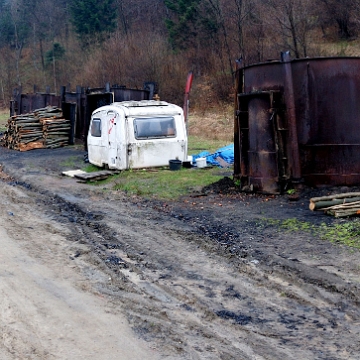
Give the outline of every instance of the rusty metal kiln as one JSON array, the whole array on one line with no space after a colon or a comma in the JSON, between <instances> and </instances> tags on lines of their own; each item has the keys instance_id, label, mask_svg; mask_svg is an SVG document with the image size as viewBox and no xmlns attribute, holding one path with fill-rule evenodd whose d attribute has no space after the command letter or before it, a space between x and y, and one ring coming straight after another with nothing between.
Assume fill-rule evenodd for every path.
<instances>
[{"instance_id":1,"label":"rusty metal kiln","mask_svg":"<svg viewBox=\"0 0 360 360\"><path fill-rule=\"evenodd\" d=\"M360 185L360 58L350 57L310 58L291 60L288 52L282 53L281 60L251 65L236 69L236 95L234 133L234 176L241 179L242 185L264 193L282 193L289 185L303 182L308 185Z\"/></svg>"}]
</instances>

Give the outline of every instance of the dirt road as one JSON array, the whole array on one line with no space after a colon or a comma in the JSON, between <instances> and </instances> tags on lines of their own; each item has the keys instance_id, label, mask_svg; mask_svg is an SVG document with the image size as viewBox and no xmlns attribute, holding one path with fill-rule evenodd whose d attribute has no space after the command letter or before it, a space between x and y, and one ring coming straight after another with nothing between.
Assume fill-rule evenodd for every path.
<instances>
[{"instance_id":1,"label":"dirt road","mask_svg":"<svg viewBox=\"0 0 360 360\"><path fill-rule=\"evenodd\" d=\"M0 149L0 162L11 179L4 174L0 192L1 294L1 334L0 358L8 359L67 359L71 358L124 359L360 359L359 252L327 242L305 232L287 233L261 221L265 217L306 219L313 222L334 221L306 211L306 199L290 204L285 197L270 198L240 194L229 196L210 191L206 196L192 197L169 203L130 199L107 188L94 188L60 176L60 170L67 170L62 163L71 156L81 161L82 153L67 149L49 152L39 151L22 154Z\"/></svg>"},{"instance_id":2,"label":"dirt road","mask_svg":"<svg viewBox=\"0 0 360 360\"><path fill-rule=\"evenodd\" d=\"M0 279L0 312L1 316L0 325L1 338L0 359L137 359L154 358L150 346L134 336L125 317L114 309L108 299L91 286L94 281L110 282L108 275L93 267L87 265L87 272L93 272L93 279L84 276L79 270L79 266L74 264L71 258L77 248L68 239L71 234L68 228L55 222L37 206L33 193L24 191L13 186L2 184L0 190Z\"/></svg>"}]
</instances>

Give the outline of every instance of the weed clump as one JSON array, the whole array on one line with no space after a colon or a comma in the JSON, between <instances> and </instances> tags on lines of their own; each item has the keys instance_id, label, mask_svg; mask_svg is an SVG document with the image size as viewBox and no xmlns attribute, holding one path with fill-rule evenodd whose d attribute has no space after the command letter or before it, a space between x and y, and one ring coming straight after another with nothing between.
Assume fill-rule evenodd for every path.
<instances>
[{"instance_id":1,"label":"weed clump","mask_svg":"<svg viewBox=\"0 0 360 360\"><path fill-rule=\"evenodd\" d=\"M278 228L281 230L291 232L306 232L312 234L313 236L317 236L323 240L341 244L351 247L360 249L360 220L358 219L340 223L332 224L321 223L319 226L305 221L301 221L295 218L290 218L285 220L269 219L263 220L268 224Z\"/></svg>"}]
</instances>

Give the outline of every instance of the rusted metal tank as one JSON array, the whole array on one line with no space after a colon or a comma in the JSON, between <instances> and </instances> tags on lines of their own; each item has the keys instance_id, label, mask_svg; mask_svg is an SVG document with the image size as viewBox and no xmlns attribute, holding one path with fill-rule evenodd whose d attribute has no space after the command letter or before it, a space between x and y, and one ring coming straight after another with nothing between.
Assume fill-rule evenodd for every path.
<instances>
[{"instance_id":1,"label":"rusted metal tank","mask_svg":"<svg viewBox=\"0 0 360 360\"><path fill-rule=\"evenodd\" d=\"M241 67L237 71L234 134L235 155L234 174L236 178L240 178L243 186L265 193L281 193L292 184L304 183L308 185L360 185L360 58L352 57L310 58L291 60L288 53L283 53L281 60Z\"/></svg>"}]
</instances>

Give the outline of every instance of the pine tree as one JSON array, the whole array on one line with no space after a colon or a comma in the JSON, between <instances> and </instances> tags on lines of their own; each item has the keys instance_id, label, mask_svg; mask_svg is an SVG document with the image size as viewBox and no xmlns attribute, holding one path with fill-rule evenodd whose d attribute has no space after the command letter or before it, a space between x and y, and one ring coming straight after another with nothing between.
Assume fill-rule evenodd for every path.
<instances>
[{"instance_id":1,"label":"pine tree","mask_svg":"<svg viewBox=\"0 0 360 360\"><path fill-rule=\"evenodd\" d=\"M174 49L178 48L181 49L187 48L197 38L200 24L199 23L199 4L201 0L165 0L164 3L174 14L173 19L166 19L165 22L169 32L169 40Z\"/></svg>"},{"instance_id":2,"label":"pine tree","mask_svg":"<svg viewBox=\"0 0 360 360\"><path fill-rule=\"evenodd\" d=\"M86 46L97 41L103 41L106 37L107 34L115 30L117 17L116 9L114 0L72 0L70 7L71 20L76 32L81 40L84 46Z\"/></svg>"},{"instance_id":3,"label":"pine tree","mask_svg":"<svg viewBox=\"0 0 360 360\"><path fill-rule=\"evenodd\" d=\"M212 8L207 1L201 0L164 0L166 7L170 10L172 14L171 18L166 19L165 21L169 34L169 41L174 49L180 49L197 48L200 41L204 45L209 43L209 39L213 37L218 31L219 25Z\"/></svg>"}]
</instances>

